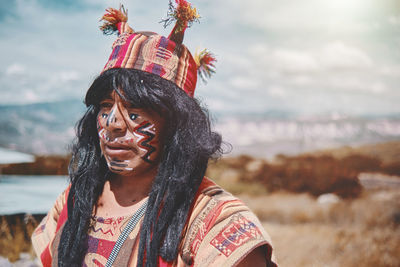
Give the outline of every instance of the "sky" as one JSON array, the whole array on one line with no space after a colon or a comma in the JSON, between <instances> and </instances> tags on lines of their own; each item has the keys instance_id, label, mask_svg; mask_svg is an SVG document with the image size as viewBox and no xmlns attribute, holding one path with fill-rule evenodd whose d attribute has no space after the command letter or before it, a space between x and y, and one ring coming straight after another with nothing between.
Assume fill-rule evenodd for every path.
<instances>
[{"instance_id":1,"label":"sky","mask_svg":"<svg viewBox=\"0 0 400 267\"><path fill-rule=\"evenodd\" d=\"M333 116L350 115L358 116L373 115L385 116L400 115L400 2L396 0L240 0L193 0L192 4L197 7L202 19L186 31L184 43L193 53L198 49L207 48L217 56L217 73L205 84L199 81L196 96L213 112L231 114L261 114L271 111L289 112L300 115L318 115L329 114ZM89 0L11 0L0 2L0 47L1 55L0 76L0 105L23 104L57 101L65 99L83 99L85 92L93 80L100 72L108 58L115 36L103 36L98 27L100 18L107 7L118 7L121 1L128 10L128 23L137 31L148 30L167 36L173 25L166 29L158 22L167 15L168 0L126 1Z\"/></svg>"}]
</instances>

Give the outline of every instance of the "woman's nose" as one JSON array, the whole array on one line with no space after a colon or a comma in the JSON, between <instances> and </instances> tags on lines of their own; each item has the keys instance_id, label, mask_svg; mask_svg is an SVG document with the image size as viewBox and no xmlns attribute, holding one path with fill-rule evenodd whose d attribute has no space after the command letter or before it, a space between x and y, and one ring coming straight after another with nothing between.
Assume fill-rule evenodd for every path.
<instances>
[{"instance_id":1,"label":"woman's nose","mask_svg":"<svg viewBox=\"0 0 400 267\"><path fill-rule=\"evenodd\" d=\"M117 105L115 105L111 111L107 119L106 126L110 131L113 131L122 132L126 130L126 124L121 111L119 109Z\"/></svg>"}]
</instances>

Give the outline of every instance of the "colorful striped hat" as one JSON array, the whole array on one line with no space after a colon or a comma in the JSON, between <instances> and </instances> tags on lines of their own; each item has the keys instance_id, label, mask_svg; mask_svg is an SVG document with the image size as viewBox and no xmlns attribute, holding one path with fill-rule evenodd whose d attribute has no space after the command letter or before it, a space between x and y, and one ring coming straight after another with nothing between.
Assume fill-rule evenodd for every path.
<instances>
[{"instance_id":1,"label":"colorful striped hat","mask_svg":"<svg viewBox=\"0 0 400 267\"><path fill-rule=\"evenodd\" d=\"M198 20L199 16L196 9L191 6L191 4L184 0L175 0L176 4L175 7L170 0L168 15L167 19L163 20L165 26L169 26L174 20L176 22L174 27L168 38L152 32L135 32L127 23L127 13L122 5L119 10L111 8L106 9L106 14L100 19L105 22L100 28L104 34L110 34L117 32L118 36L117 40L113 43L112 52L102 72L112 68L131 68L155 74L174 83L191 97L193 96L196 85L198 73L204 79L210 77L215 72L215 68L214 64L216 60L208 50L204 49L193 58L189 50L182 43L185 31L194 21Z\"/></svg>"}]
</instances>

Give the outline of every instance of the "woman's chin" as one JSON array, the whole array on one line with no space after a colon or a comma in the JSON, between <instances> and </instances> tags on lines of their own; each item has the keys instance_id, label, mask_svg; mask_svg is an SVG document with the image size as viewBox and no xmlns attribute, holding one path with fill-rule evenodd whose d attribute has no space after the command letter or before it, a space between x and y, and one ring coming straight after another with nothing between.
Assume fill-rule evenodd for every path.
<instances>
[{"instance_id":1,"label":"woman's chin","mask_svg":"<svg viewBox=\"0 0 400 267\"><path fill-rule=\"evenodd\" d=\"M135 170L134 172L133 168L127 168L129 167L123 168L117 168L109 165L109 170L115 174L117 174L123 176L131 176L135 175Z\"/></svg>"}]
</instances>

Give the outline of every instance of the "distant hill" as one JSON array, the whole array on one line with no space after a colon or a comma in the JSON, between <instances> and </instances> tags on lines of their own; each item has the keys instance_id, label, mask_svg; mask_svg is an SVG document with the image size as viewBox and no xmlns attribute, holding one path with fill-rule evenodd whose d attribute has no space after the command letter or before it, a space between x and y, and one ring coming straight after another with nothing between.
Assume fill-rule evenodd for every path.
<instances>
[{"instance_id":1,"label":"distant hill","mask_svg":"<svg viewBox=\"0 0 400 267\"><path fill-rule=\"evenodd\" d=\"M77 121L82 115L85 108L81 100L67 100L57 102L32 104L26 105L12 105L0 106L0 126L0 146L13 149L24 152L39 154L66 154L68 145L74 136L74 126Z\"/></svg>"},{"instance_id":2,"label":"distant hill","mask_svg":"<svg viewBox=\"0 0 400 267\"><path fill-rule=\"evenodd\" d=\"M367 116L361 117L338 114L318 114L311 116L300 115L293 111L267 110L255 113L238 112L223 112L211 113L215 130L222 134L223 139L233 146L232 155L246 154L258 157L271 159L278 154L295 155L301 153L323 149L340 147L348 145L353 146L400 140L400 114L396 114L381 116ZM0 147L3 147L37 155L67 154L69 145L74 137L74 126L78 120L84 113L85 107L81 100L67 100L57 102L22 105L0 105Z\"/></svg>"}]
</instances>

